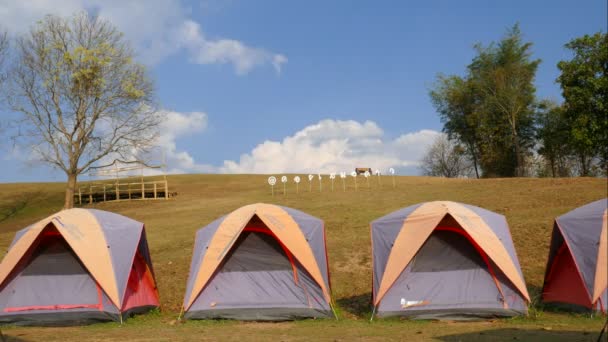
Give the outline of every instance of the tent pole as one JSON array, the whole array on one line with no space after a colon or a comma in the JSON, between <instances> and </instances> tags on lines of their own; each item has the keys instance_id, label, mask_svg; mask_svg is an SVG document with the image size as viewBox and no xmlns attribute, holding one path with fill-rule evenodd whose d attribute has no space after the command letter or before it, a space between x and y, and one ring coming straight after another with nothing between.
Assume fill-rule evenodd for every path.
<instances>
[{"instance_id":1,"label":"tent pole","mask_svg":"<svg viewBox=\"0 0 608 342\"><path fill-rule=\"evenodd\" d=\"M335 310L333 303L330 301L329 305L333 313L336 320L339 321L339 319L336 311Z\"/></svg>"},{"instance_id":2,"label":"tent pole","mask_svg":"<svg viewBox=\"0 0 608 342\"><path fill-rule=\"evenodd\" d=\"M179 314L178 319L178 321L182 321L181 320L183 316L184 310L184 308L182 307Z\"/></svg>"},{"instance_id":3,"label":"tent pole","mask_svg":"<svg viewBox=\"0 0 608 342\"><path fill-rule=\"evenodd\" d=\"M377 306L375 305L374 305L371 317L370 316L370 321L371 323L373 319L376 311Z\"/></svg>"},{"instance_id":4,"label":"tent pole","mask_svg":"<svg viewBox=\"0 0 608 342\"><path fill-rule=\"evenodd\" d=\"M600 342L601 341L605 331L607 330L608 326L608 320L607 320L602 329L600 332L600 334L597 340L597 342Z\"/></svg>"}]
</instances>

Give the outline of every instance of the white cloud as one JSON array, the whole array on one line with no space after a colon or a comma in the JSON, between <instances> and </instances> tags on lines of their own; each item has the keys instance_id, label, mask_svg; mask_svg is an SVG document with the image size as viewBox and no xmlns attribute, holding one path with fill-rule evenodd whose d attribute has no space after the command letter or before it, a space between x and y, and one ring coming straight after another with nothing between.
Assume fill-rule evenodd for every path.
<instances>
[{"instance_id":1,"label":"white cloud","mask_svg":"<svg viewBox=\"0 0 608 342\"><path fill-rule=\"evenodd\" d=\"M79 11L86 10L110 21L118 27L133 44L140 60L148 64L155 64L172 55L184 50L188 53L192 62L198 64L232 64L237 75L244 75L256 67L271 65L279 74L283 64L287 63L287 57L281 54L273 53L263 48L251 47L238 40L232 39L208 39L198 23L189 18L190 10L176 0L87 0L30 0L28 1L0 1L0 25L14 33L22 33L46 14L54 14L62 16L69 16Z\"/></svg>"},{"instance_id":2,"label":"white cloud","mask_svg":"<svg viewBox=\"0 0 608 342\"><path fill-rule=\"evenodd\" d=\"M95 164L95 167L111 165L118 160L119 167L126 166L120 160L130 161L137 160L145 161L149 165L154 166L158 166L164 163L166 167L162 169L153 168L143 170L144 174L149 175L157 175L165 173L175 174L186 173L214 172L214 168L210 166L196 163L193 157L186 151L179 148L177 142L179 139L202 133L206 130L208 122L208 117L206 113L202 112L186 112L184 113L172 111L162 110L155 113L162 116L163 120L161 124L158 128L159 135L153 147L148 148L144 151L133 148L127 156L121 156L117 154L109 154ZM141 171L137 169L122 172L120 176L138 176ZM101 172L101 177L112 174L112 168L104 168Z\"/></svg>"},{"instance_id":3,"label":"white cloud","mask_svg":"<svg viewBox=\"0 0 608 342\"><path fill-rule=\"evenodd\" d=\"M265 141L243 155L237 160L225 160L222 165L199 164L186 150L178 148L177 141L183 137L203 133L207 126L208 116L202 112L183 113L166 111L166 120L161 128L159 144L164 152L169 173L245 173L249 174L292 173L326 173L352 170L356 167L369 167L385 171L392 166L403 174L417 174L419 162L427 148L442 133L432 130L422 130L401 135L394 139L386 138L384 131L373 121L360 122L352 120L346 121L327 119L306 127L280 141ZM155 158L160 160L160 156L156 154Z\"/></svg>"},{"instance_id":4,"label":"white cloud","mask_svg":"<svg viewBox=\"0 0 608 342\"><path fill-rule=\"evenodd\" d=\"M158 146L142 157L151 164L159 164L164 160L167 166L166 173L255 173L260 174L283 173L324 173L348 171L356 167L368 167L385 171L392 166L401 174L418 174L419 162L427 149L441 133L433 130L424 130L403 134L393 139L387 138L382 128L372 121L346 121L327 119L306 127L279 141L266 141L254 147L251 151L240 156L239 160L226 160L220 165L206 164L196 160L184 146L177 146L180 139L204 133L208 125L208 115L203 112L187 112L163 111L165 118L160 128L160 135L157 142ZM5 160L23 159L22 153L9 153L4 156ZM111 155L98 164L108 164L117 157ZM158 174L166 170L148 170L146 174Z\"/></svg>"},{"instance_id":5,"label":"white cloud","mask_svg":"<svg viewBox=\"0 0 608 342\"><path fill-rule=\"evenodd\" d=\"M215 170L210 166L196 163L193 157L187 151L179 150L177 146L177 140L184 137L201 133L207 128L208 118L207 114L203 112L195 112L183 113L171 111L164 112L165 120L160 128L160 135L158 141L158 145L164 156L152 155L151 158L158 159L164 158L168 168L166 172L174 173L211 172Z\"/></svg>"},{"instance_id":6,"label":"white cloud","mask_svg":"<svg viewBox=\"0 0 608 342\"><path fill-rule=\"evenodd\" d=\"M230 63L234 65L235 72L240 75L248 73L255 67L266 64L272 64L277 73L281 73L281 65L287 62L287 58L280 54L274 54L264 49L248 47L239 41L231 39L210 40L205 37L198 23L189 20L183 23L181 38L184 45L189 51L192 61L199 64L221 64Z\"/></svg>"},{"instance_id":7,"label":"white cloud","mask_svg":"<svg viewBox=\"0 0 608 342\"><path fill-rule=\"evenodd\" d=\"M370 167L374 169L386 170L392 166L405 173L415 173L415 169L427 148L440 133L432 130L423 130L402 135L395 139L387 139L382 129L374 122L341 121L328 119L304 128L293 135L285 138L281 141L265 141L254 148L251 152L241 155L238 161L230 160L225 161L218 171L224 173L278 173L319 172L326 173L351 170L355 167Z\"/></svg>"}]
</instances>

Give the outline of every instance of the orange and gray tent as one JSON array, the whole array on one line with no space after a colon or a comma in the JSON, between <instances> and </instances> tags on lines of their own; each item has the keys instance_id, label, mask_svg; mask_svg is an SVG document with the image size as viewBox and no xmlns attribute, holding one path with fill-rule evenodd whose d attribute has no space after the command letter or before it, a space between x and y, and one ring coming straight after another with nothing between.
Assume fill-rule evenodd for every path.
<instances>
[{"instance_id":1,"label":"orange and gray tent","mask_svg":"<svg viewBox=\"0 0 608 342\"><path fill-rule=\"evenodd\" d=\"M373 263L373 297L374 313L381 317L402 316L418 319L470 319L519 315L527 313L529 297L505 217L481 208L465 204L443 201L417 204L394 212L372 222L371 227Z\"/></svg>"},{"instance_id":2,"label":"orange and gray tent","mask_svg":"<svg viewBox=\"0 0 608 342\"><path fill-rule=\"evenodd\" d=\"M18 232L0 266L0 323L31 324L38 325L55 324L68 325L112 320L119 321L132 314L146 311L160 305L143 223L114 213L90 209L69 209L54 214Z\"/></svg>"},{"instance_id":3,"label":"orange and gray tent","mask_svg":"<svg viewBox=\"0 0 608 342\"><path fill-rule=\"evenodd\" d=\"M573 309L581 309L585 308L606 313L608 304L608 273L608 263L607 206L608 198L604 198L573 210L555 219L542 294L543 301L548 302L565 304Z\"/></svg>"},{"instance_id":4,"label":"orange and gray tent","mask_svg":"<svg viewBox=\"0 0 608 342\"><path fill-rule=\"evenodd\" d=\"M202 228L197 232L188 282L183 305L184 317L190 319L214 319L218 318L248 320L288 320L304 318L333 317L330 296L330 284L326 250L324 223L320 219L291 208L259 203L242 207Z\"/></svg>"}]
</instances>

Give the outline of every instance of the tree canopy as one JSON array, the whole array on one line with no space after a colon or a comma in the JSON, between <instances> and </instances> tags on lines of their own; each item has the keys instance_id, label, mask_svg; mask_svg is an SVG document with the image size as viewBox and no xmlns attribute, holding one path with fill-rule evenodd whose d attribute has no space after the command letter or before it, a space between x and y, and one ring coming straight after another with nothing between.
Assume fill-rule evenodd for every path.
<instances>
[{"instance_id":1,"label":"tree canopy","mask_svg":"<svg viewBox=\"0 0 608 342\"><path fill-rule=\"evenodd\" d=\"M479 166L485 177L526 176L526 156L530 154L534 139L535 92L534 79L540 60L532 60L531 48L532 44L524 42L519 28L517 24L497 43L492 43L487 46L476 45L476 55L467 67L466 76L439 76L437 82L429 94L444 124L444 131L450 136L463 144L467 153L474 162L475 167Z\"/></svg>"},{"instance_id":2,"label":"tree canopy","mask_svg":"<svg viewBox=\"0 0 608 342\"><path fill-rule=\"evenodd\" d=\"M8 52L9 41L7 32L0 30L0 91L6 78L5 70L5 66Z\"/></svg>"},{"instance_id":3,"label":"tree canopy","mask_svg":"<svg viewBox=\"0 0 608 342\"><path fill-rule=\"evenodd\" d=\"M564 46L574 54L571 60L561 61L557 65L561 73L557 80L560 84L565 102L563 106L566 124L569 128L569 142L580 162L582 175L590 175L593 158L600 158L604 174L608 166L608 40L608 34L599 32L593 35L586 35L572 40Z\"/></svg>"},{"instance_id":4,"label":"tree canopy","mask_svg":"<svg viewBox=\"0 0 608 342\"><path fill-rule=\"evenodd\" d=\"M431 176L437 176L451 178L463 176L471 176L472 166L466 155L463 147L454 143L454 140L450 140L446 135L442 134L437 137L424 156L421 163L421 168L424 175Z\"/></svg>"},{"instance_id":5,"label":"tree canopy","mask_svg":"<svg viewBox=\"0 0 608 342\"><path fill-rule=\"evenodd\" d=\"M121 33L109 22L82 12L70 18L48 16L31 28L30 32L18 38L15 45L17 60L10 73L8 101L12 110L20 115L19 130L16 139L29 147L39 159L64 171L69 179L65 201L65 208L73 207L73 194L77 177L103 158L120 157L125 159L152 145L156 139L160 117L153 107L153 84L143 66L133 61L133 52Z\"/></svg>"}]
</instances>

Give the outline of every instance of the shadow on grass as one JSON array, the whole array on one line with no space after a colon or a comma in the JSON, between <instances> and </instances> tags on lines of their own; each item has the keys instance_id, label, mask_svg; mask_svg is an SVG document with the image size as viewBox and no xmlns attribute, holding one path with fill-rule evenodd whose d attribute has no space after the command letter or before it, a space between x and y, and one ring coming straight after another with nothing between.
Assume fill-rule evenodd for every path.
<instances>
[{"instance_id":1,"label":"shadow on grass","mask_svg":"<svg viewBox=\"0 0 608 342\"><path fill-rule=\"evenodd\" d=\"M371 299L371 292L367 292L367 293L360 295L353 296L345 298L338 299L337 303L341 309L345 311L349 314L356 316L363 319L369 319L371 315L372 308Z\"/></svg>"},{"instance_id":2,"label":"shadow on grass","mask_svg":"<svg viewBox=\"0 0 608 342\"><path fill-rule=\"evenodd\" d=\"M506 329L485 330L485 331L465 333L441 336L436 338L441 341L453 342L458 341L546 341L597 341L600 332L566 331L554 330L532 329L512 329L504 328Z\"/></svg>"},{"instance_id":3,"label":"shadow on grass","mask_svg":"<svg viewBox=\"0 0 608 342\"><path fill-rule=\"evenodd\" d=\"M31 205L34 200L42 194L39 192L26 192L17 196L11 201L7 203L0 205L0 223L1 223L13 217L23 210L29 205Z\"/></svg>"},{"instance_id":4,"label":"shadow on grass","mask_svg":"<svg viewBox=\"0 0 608 342\"><path fill-rule=\"evenodd\" d=\"M7 334L3 332L0 331L0 341L3 342L23 342L28 341L28 340L21 338L17 336L13 336L12 334Z\"/></svg>"}]
</instances>

